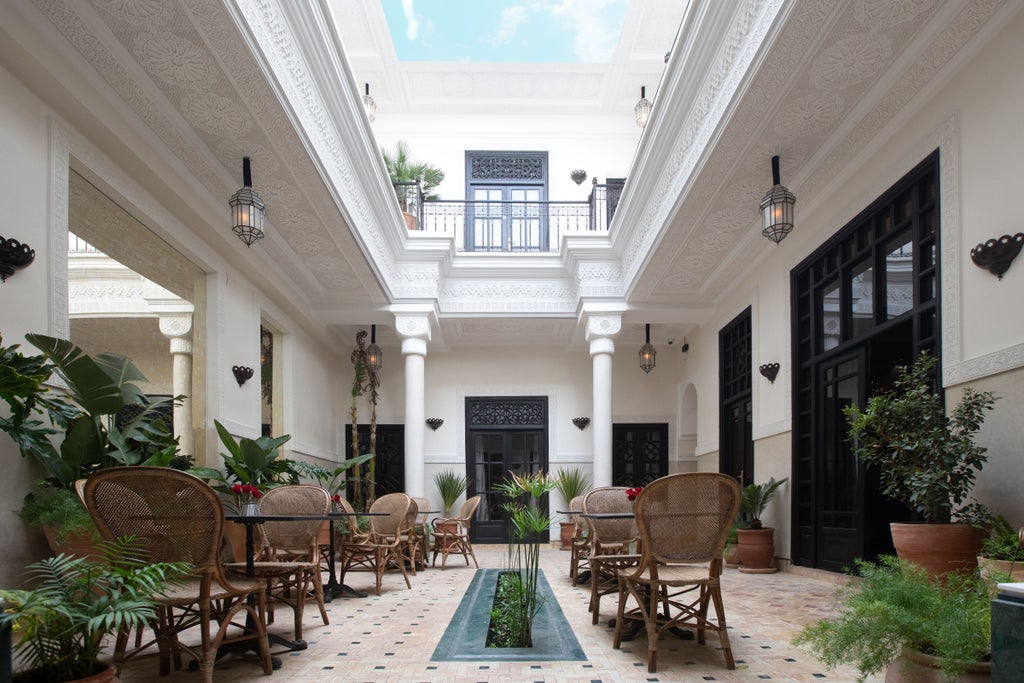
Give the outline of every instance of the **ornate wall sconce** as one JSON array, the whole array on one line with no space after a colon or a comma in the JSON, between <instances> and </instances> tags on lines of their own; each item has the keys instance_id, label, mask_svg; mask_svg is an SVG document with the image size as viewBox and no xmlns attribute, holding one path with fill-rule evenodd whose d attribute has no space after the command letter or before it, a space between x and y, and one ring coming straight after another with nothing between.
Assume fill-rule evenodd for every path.
<instances>
[{"instance_id":1,"label":"ornate wall sconce","mask_svg":"<svg viewBox=\"0 0 1024 683\"><path fill-rule=\"evenodd\" d=\"M444 424L444 420L440 418L427 418L425 421L428 426L434 431L435 431Z\"/></svg>"},{"instance_id":2,"label":"ornate wall sconce","mask_svg":"<svg viewBox=\"0 0 1024 683\"><path fill-rule=\"evenodd\" d=\"M232 371L240 387L244 385L244 383L253 377L254 373L254 369L250 367L236 365L232 367Z\"/></svg>"},{"instance_id":3,"label":"ornate wall sconce","mask_svg":"<svg viewBox=\"0 0 1024 683\"><path fill-rule=\"evenodd\" d=\"M587 171L580 169L576 169L578 170L573 170L570 174L570 178L579 186L587 177Z\"/></svg>"},{"instance_id":4,"label":"ornate wall sconce","mask_svg":"<svg viewBox=\"0 0 1024 683\"><path fill-rule=\"evenodd\" d=\"M582 416L580 417L576 417L572 419L573 424L582 431L589 425L590 421L589 417Z\"/></svg>"},{"instance_id":5,"label":"ornate wall sconce","mask_svg":"<svg viewBox=\"0 0 1024 683\"><path fill-rule=\"evenodd\" d=\"M777 376L780 369L780 363L770 363L766 364L763 364L758 367L761 375L769 380L769 382L773 384Z\"/></svg>"},{"instance_id":6,"label":"ornate wall sconce","mask_svg":"<svg viewBox=\"0 0 1024 683\"><path fill-rule=\"evenodd\" d=\"M1013 235L1004 235L997 239L991 239L974 247L970 252L971 259L977 266L986 269L1001 280L1013 261L1020 252L1024 243L1024 233L1017 233Z\"/></svg>"},{"instance_id":7,"label":"ornate wall sconce","mask_svg":"<svg viewBox=\"0 0 1024 683\"><path fill-rule=\"evenodd\" d=\"M22 244L18 240L11 238L6 239L0 236L0 281L4 281L17 271L31 264L35 257L35 251L26 244Z\"/></svg>"}]
</instances>

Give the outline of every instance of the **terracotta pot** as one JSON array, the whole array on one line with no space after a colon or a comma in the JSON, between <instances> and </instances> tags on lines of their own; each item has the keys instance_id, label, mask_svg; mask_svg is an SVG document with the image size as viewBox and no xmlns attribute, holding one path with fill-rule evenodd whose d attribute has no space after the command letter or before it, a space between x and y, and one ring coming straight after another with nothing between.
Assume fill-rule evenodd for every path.
<instances>
[{"instance_id":1,"label":"terracotta pot","mask_svg":"<svg viewBox=\"0 0 1024 683\"><path fill-rule=\"evenodd\" d=\"M760 529L738 529L738 547L741 563L740 571L746 573L768 573L776 571L774 564L774 529L769 527Z\"/></svg>"},{"instance_id":2,"label":"terracotta pot","mask_svg":"<svg viewBox=\"0 0 1024 683\"><path fill-rule=\"evenodd\" d=\"M977 566L977 557L986 534L984 530L964 524L891 523L890 528L897 555L900 559L919 565L932 576L937 578L951 571L974 571Z\"/></svg>"},{"instance_id":3,"label":"terracotta pot","mask_svg":"<svg viewBox=\"0 0 1024 683\"><path fill-rule=\"evenodd\" d=\"M738 543L727 543L724 549L723 558L725 566L730 567L737 567L741 565L741 558Z\"/></svg>"},{"instance_id":4,"label":"terracotta pot","mask_svg":"<svg viewBox=\"0 0 1024 683\"><path fill-rule=\"evenodd\" d=\"M455 534L458 530L458 524L454 522L441 522L436 525L435 545L440 544L440 548L447 549L454 545L454 541L449 539L441 542L442 537L440 533L445 532L451 534Z\"/></svg>"},{"instance_id":5,"label":"terracotta pot","mask_svg":"<svg viewBox=\"0 0 1024 683\"><path fill-rule=\"evenodd\" d=\"M72 679L66 683L120 683L121 679L115 675L115 669L112 667L108 667L97 673L82 678ZM14 680L18 680L17 675Z\"/></svg>"},{"instance_id":6,"label":"terracotta pot","mask_svg":"<svg viewBox=\"0 0 1024 683\"><path fill-rule=\"evenodd\" d=\"M1024 561L1012 561L991 559L987 557L978 555L977 559L980 576L994 585L997 581L991 577L995 574L1003 576L1010 575L1010 582L1024 582Z\"/></svg>"},{"instance_id":7,"label":"terracotta pot","mask_svg":"<svg viewBox=\"0 0 1024 683\"><path fill-rule=\"evenodd\" d=\"M571 548L572 539L574 528L574 524L571 522L560 522L560 534L561 550L570 550Z\"/></svg>"},{"instance_id":8,"label":"terracotta pot","mask_svg":"<svg viewBox=\"0 0 1024 683\"><path fill-rule=\"evenodd\" d=\"M904 650L902 655L892 662L887 669L884 683L978 683L991 681L991 664L986 662L970 665L964 673L953 678L947 678L941 669L941 659L912 650Z\"/></svg>"},{"instance_id":9,"label":"terracotta pot","mask_svg":"<svg viewBox=\"0 0 1024 683\"><path fill-rule=\"evenodd\" d=\"M417 226L418 222L417 216L407 212L403 211L403 215L408 230L417 230Z\"/></svg>"},{"instance_id":10,"label":"terracotta pot","mask_svg":"<svg viewBox=\"0 0 1024 683\"><path fill-rule=\"evenodd\" d=\"M87 557L98 560L102 558L102 554L98 552L91 532L78 532L66 534L64 538L58 541L58 530L51 526L43 526L43 532L54 555L63 554L79 557Z\"/></svg>"}]
</instances>

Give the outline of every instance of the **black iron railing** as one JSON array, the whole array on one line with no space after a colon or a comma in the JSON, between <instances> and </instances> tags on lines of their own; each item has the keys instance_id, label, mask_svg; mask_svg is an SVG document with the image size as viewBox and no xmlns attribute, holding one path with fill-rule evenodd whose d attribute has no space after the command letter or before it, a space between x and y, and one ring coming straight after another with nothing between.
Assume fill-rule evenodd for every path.
<instances>
[{"instance_id":1,"label":"black iron railing","mask_svg":"<svg viewBox=\"0 0 1024 683\"><path fill-rule=\"evenodd\" d=\"M395 190L409 229L431 234L454 237L457 250L471 252L557 252L561 237L572 232L607 231L623 185L614 183L606 185L595 184L587 201L470 201L425 199L418 183L395 183Z\"/></svg>"}]
</instances>

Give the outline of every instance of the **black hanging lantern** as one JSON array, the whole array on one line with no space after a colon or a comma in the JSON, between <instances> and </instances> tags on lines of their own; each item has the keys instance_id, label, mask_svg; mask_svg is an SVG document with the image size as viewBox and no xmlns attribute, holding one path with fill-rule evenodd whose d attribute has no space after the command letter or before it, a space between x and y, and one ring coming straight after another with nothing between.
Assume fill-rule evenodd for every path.
<instances>
[{"instance_id":1,"label":"black hanging lantern","mask_svg":"<svg viewBox=\"0 0 1024 683\"><path fill-rule=\"evenodd\" d=\"M656 350L650 342L650 324L645 324L645 343L639 351L639 359L640 367L645 373L649 373L655 366L656 362Z\"/></svg>"},{"instance_id":2,"label":"black hanging lantern","mask_svg":"<svg viewBox=\"0 0 1024 683\"><path fill-rule=\"evenodd\" d=\"M365 354L365 361L367 369L373 373L378 372L382 366L382 352L380 348L375 342L375 325L371 325L371 343L366 347Z\"/></svg>"},{"instance_id":3,"label":"black hanging lantern","mask_svg":"<svg viewBox=\"0 0 1024 683\"><path fill-rule=\"evenodd\" d=\"M232 216L232 230L248 247L255 242L264 237L265 204L256 192L252 190L250 157L243 157L243 187L234 194L229 200Z\"/></svg>"},{"instance_id":4,"label":"black hanging lantern","mask_svg":"<svg viewBox=\"0 0 1024 683\"><path fill-rule=\"evenodd\" d=\"M762 215L762 234L778 245L794 228L794 218L795 196L785 187L780 182L779 156L772 156L773 187L765 195L760 204Z\"/></svg>"}]
</instances>

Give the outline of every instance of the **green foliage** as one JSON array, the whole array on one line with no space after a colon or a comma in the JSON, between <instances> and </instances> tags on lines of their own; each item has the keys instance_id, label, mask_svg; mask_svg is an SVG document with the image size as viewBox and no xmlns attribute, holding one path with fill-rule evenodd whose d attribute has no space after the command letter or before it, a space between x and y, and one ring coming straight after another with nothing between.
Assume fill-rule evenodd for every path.
<instances>
[{"instance_id":1,"label":"green foliage","mask_svg":"<svg viewBox=\"0 0 1024 683\"><path fill-rule=\"evenodd\" d=\"M776 480L772 476L768 482L762 484L750 483L742 489L741 511L749 517L748 524L750 529L762 529L762 522L760 518L779 489L788 479Z\"/></svg>"},{"instance_id":2,"label":"green foliage","mask_svg":"<svg viewBox=\"0 0 1024 683\"><path fill-rule=\"evenodd\" d=\"M983 555L993 560L1016 561L1024 561L1024 548L1018 530L1014 529L1002 515L997 515L992 518L990 535L984 540L982 550Z\"/></svg>"},{"instance_id":3,"label":"green foliage","mask_svg":"<svg viewBox=\"0 0 1024 683\"><path fill-rule=\"evenodd\" d=\"M106 467L128 465L168 465L177 454L178 446L163 415L166 409L182 397L153 399L144 394L134 382L145 381L145 377L127 357L106 353L91 356L69 341L31 333L25 337L41 351L41 355L27 356L18 351L18 345L0 348L0 396L11 408L10 418L0 418L0 428L15 441L23 457L33 458L43 467L48 486L73 492L74 482ZM46 496L38 486L28 497L21 517L34 525L39 514L57 522L57 510L74 511L61 501L67 498ZM69 519L56 525L62 535L80 526L79 515L72 515ZM55 375L63 381L63 388L55 389L45 385ZM58 509L46 510L46 501L58 502ZM62 435L56 446L50 438Z\"/></svg>"},{"instance_id":4,"label":"green foliage","mask_svg":"<svg viewBox=\"0 0 1024 683\"><path fill-rule=\"evenodd\" d=\"M452 513L452 509L457 501L467 490L468 482L466 477L448 469L435 473L434 482L437 487L443 503L445 517L450 517Z\"/></svg>"},{"instance_id":5,"label":"green foliage","mask_svg":"<svg viewBox=\"0 0 1024 683\"><path fill-rule=\"evenodd\" d=\"M225 473L215 468L198 467L188 470L192 474L208 481L219 492L230 495L232 483L246 484L256 486L261 492L282 484L297 484L299 473L295 468L295 462L289 459L278 458L278 448L290 439L290 434L275 438L264 436L253 439L245 437L236 440L220 422L215 420L215 425L222 443L228 452L220 452L225 464Z\"/></svg>"},{"instance_id":6,"label":"green foliage","mask_svg":"<svg viewBox=\"0 0 1024 683\"><path fill-rule=\"evenodd\" d=\"M98 545L105 559L101 562L62 555L42 560L27 567L27 576L34 586L31 590L0 590L0 601L9 603L2 617L11 627L16 640L14 648L31 673L24 679L62 683L92 674L104 646L103 638L122 629L144 626L155 618L153 598L190 569L186 564L147 562L143 540L128 537Z\"/></svg>"},{"instance_id":7,"label":"green foliage","mask_svg":"<svg viewBox=\"0 0 1024 683\"><path fill-rule=\"evenodd\" d=\"M526 600L526 588L519 573L513 572L506 572L499 575L496 585L494 605L490 612L491 621L488 632L487 647L496 648L521 647L523 633L530 634L530 625L524 622L525 613L521 606Z\"/></svg>"},{"instance_id":8,"label":"green foliage","mask_svg":"<svg viewBox=\"0 0 1024 683\"><path fill-rule=\"evenodd\" d=\"M421 188L425 200L430 201L438 199L437 195L432 192L444 179L445 175L443 171L426 163L412 161L408 144L404 141L397 141L392 152L382 148L381 153L388 173L392 183L412 183L420 180Z\"/></svg>"},{"instance_id":9,"label":"green foliage","mask_svg":"<svg viewBox=\"0 0 1024 683\"><path fill-rule=\"evenodd\" d=\"M33 484L33 489L25 498L21 509L17 515L31 528L52 527L57 530L56 543L63 543L68 535L86 532L96 535L97 531L95 525L76 492L68 489L51 487L45 480L38 480Z\"/></svg>"},{"instance_id":10,"label":"green foliage","mask_svg":"<svg viewBox=\"0 0 1024 683\"><path fill-rule=\"evenodd\" d=\"M567 505L575 498L580 496L591 488L591 480L586 475L581 468L577 467L560 469L555 477L555 484L557 489L562 496Z\"/></svg>"},{"instance_id":11,"label":"green foliage","mask_svg":"<svg viewBox=\"0 0 1024 683\"><path fill-rule=\"evenodd\" d=\"M368 461L374 456L371 452L358 457L345 460L332 470L319 465L299 461L293 462L293 468L298 474L312 478L332 495L337 494L342 494L346 483L346 474L350 468Z\"/></svg>"},{"instance_id":12,"label":"green foliage","mask_svg":"<svg viewBox=\"0 0 1024 683\"><path fill-rule=\"evenodd\" d=\"M975 573L949 575L946 585L932 581L923 569L887 556L877 565L860 561L857 566L863 577L837 589L839 608L837 618L817 622L806 627L794 640L795 644L808 646L815 655L830 667L848 663L856 666L862 679L882 670L900 654L903 648L920 651L941 658L944 671L950 675L962 672L967 665L985 660L990 650L990 595L986 586Z\"/></svg>"},{"instance_id":13,"label":"green foliage","mask_svg":"<svg viewBox=\"0 0 1024 683\"><path fill-rule=\"evenodd\" d=\"M985 411L991 410L997 397L991 392L978 392L970 388L964 389L959 403L947 417L941 394L933 390L933 376L936 366L936 359L923 351L913 365L901 367L891 390L871 397L863 409L856 405L847 406L844 411L850 425L849 434L856 456L867 464L878 468L882 493L894 500L906 504L928 522L950 523L955 509L965 502L979 472L986 461L985 448L974 443L974 436L983 424Z\"/></svg>"},{"instance_id":14,"label":"green foliage","mask_svg":"<svg viewBox=\"0 0 1024 683\"><path fill-rule=\"evenodd\" d=\"M542 603L538 597L540 546L539 539L548 532L552 520L540 509L540 501L543 496L556 488L556 482L541 471L520 475L512 473L509 478L494 486L507 499L502 505L509 518L508 567L510 572L518 575L519 586L513 596L517 601L508 605L508 610L514 613L506 622L520 629L510 636L511 647L530 647L532 643L532 623Z\"/></svg>"}]
</instances>

